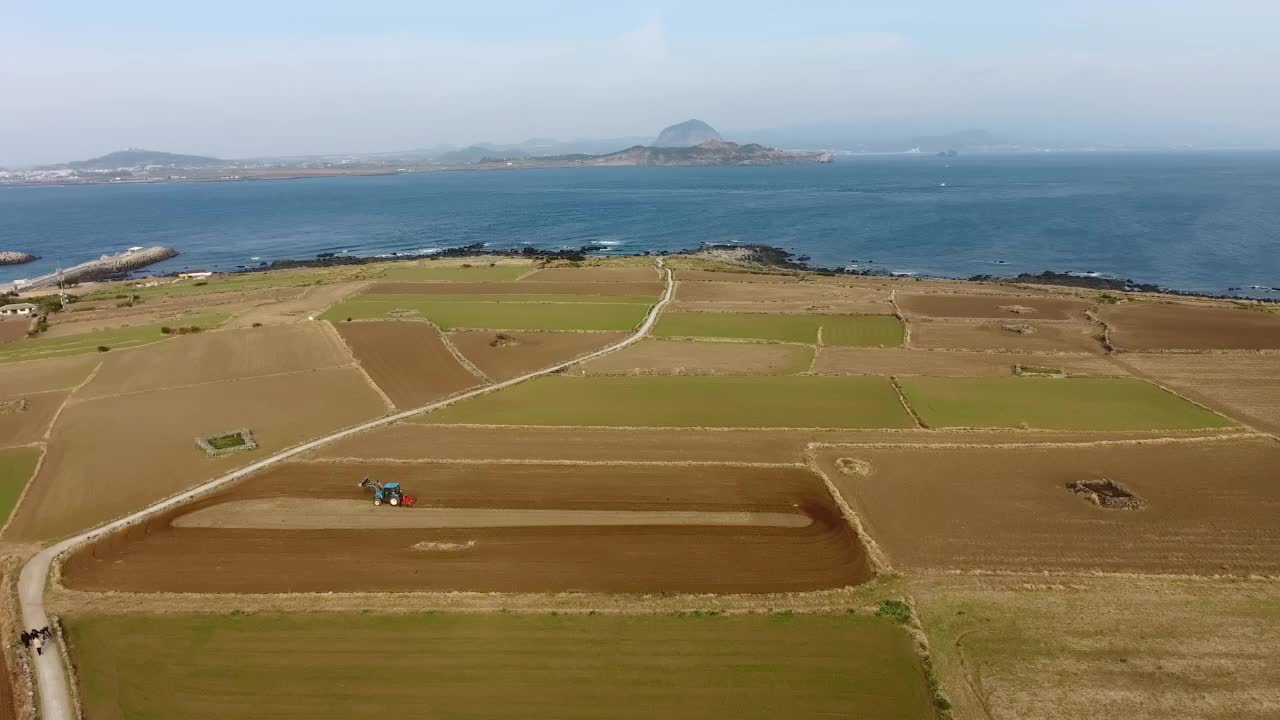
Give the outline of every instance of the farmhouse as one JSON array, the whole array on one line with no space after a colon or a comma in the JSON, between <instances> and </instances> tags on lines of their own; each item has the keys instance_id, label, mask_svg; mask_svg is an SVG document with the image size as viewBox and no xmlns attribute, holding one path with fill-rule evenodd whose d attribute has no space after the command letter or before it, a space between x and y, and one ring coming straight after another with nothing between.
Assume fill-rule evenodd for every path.
<instances>
[{"instance_id":1,"label":"farmhouse","mask_svg":"<svg viewBox=\"0 0 1280 720\"><path fill-rule=\"evenodd\" d=\"M37 314L39 306L32 303L15 303L0 306L0 317L26 316L29 317Z\"/></svg>"}]
</instances>

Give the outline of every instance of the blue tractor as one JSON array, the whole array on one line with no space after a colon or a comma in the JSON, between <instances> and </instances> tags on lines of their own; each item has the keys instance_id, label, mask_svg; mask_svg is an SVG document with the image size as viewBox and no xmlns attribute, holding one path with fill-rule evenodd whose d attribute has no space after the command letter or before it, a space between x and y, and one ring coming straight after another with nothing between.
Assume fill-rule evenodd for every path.
<instances>
[{"instance_id":1,"label":"blue tractor","mask_svg":"<svg viewBox=\"0 0 1280 720\"><path fill-rule=\"evenodd\" d=\"M404 493L398 482L391 482L383 484L366 477L357 485L362 488L371 488L373 492L373 502L376 507L386 503L393 506L411 507L416 501L415 497Z\"/></svg>"}]
</instances>

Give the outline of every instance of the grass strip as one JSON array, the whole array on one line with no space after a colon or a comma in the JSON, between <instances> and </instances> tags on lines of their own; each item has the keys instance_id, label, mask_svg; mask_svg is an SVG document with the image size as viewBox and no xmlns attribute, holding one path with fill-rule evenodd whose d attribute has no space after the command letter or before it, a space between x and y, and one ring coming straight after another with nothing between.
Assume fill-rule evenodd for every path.
<instances>
[{"instance_id":1,"label":"grass strip","mask_svg":"<svg viewBox=\"0 0 1280 720\"><path fill-rule=\"evenodd\" d=\"M693 427L904 428L916 427L886 377L788 376L680 376L578 377L548 376L420 416L419 421L430 423L579 426Z\"/></svg>"}]
</instances>

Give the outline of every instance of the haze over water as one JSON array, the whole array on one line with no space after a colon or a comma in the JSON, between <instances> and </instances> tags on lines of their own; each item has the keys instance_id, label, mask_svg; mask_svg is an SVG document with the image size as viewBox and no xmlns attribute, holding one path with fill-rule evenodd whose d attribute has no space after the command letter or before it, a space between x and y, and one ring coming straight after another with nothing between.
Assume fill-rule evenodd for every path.
<instances>
[{"instance_id":1,"label":"haze over water","mask_svg":"<svg viewBox=\"0 0 1280 720\"><path fill-rule=\"evenodd\" d=\"M611 254L683 250L705 243L763 243L812 257L813 264L949 277L1045 271L1095 272L1182 290L1216 293L1235 287L1280 287L1280 153L1098 154L1074 154L851 157L823 167L618 168L438 173L275 181L7 188L0 190L0 249L28 251L43 256L37 263L0 268L0 282L36 275L134 245L168 245L182 254L148 270L159 273L196 268L227 270L282 259L308 259L325 252L359 255L426 254L478 242L494 248L573 248L592 244ZM1280 297L1280 292L1252 291L1260 297Z\"/></svg>"}]
</instances>

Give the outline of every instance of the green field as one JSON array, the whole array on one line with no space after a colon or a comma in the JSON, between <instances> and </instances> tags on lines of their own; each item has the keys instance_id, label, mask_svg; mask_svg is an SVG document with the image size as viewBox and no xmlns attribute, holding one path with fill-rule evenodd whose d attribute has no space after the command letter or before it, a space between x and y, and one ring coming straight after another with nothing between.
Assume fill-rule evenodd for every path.
<instances>
[{"instance_id":1,"label":"green field","mask_svg":"<svg viewBox=\"0 0 1280 720\"><path fill-rule=\"evenodd\" d=\"M536 269L530 265L500 265L496 266L482 265L469 267L420 265L393 265L386 270L382 277L387 281L416 282L500 282L513 281L524 275L531 273Z\"/></svg>"},{"instance_id":2,"label":"green field","mask_svg":"<svg viewBox=\"0 0 1280 720\"><path fill-rule=\"evenodd\" d=\"M350 298L347 302L415 302L423 300L440 303L545 303L554 304L577 303L600 304L630 304L650 306L657 302L658 296L624 296L569 294L429 294L383 294L371 292L365 292Z\"/></svg>"},{"instance_id":3,"label":"green field","mask_svg":"<svg viewBox=\"0 0 1280 720\"><path fill-rule=\"evenodd\" d=\"M174 328L196 325L206 330L219 326L229 318L229 314L219 313L178 318L160 323L86 333L61 337L41 337L25 339L0 345L0 363L68 356L96 351L100 345L115 350L150 343L169 337L161 332L161 328L167 326Z\"/></svg>"},{"instance_id":4,"label":"green field","mask_svg":"<svg viewBox=\"0 0 1280 720\"><path fill-rule=\"evenodd\" d=\"M375 300L365 296L341 303L323 314L322 318L337 321L352 319L382 319L393 318L430 320L445 331L456 329L626 331L638 326L648 312L651 304L601 303L582 302L568 303L467 302L415 296L410 299Z\"/></svg>"},{"instance_id":5,"label":"green field","mask_svg":"<svg viewBox=\"0 0 1280 720\"><path fill-rule=\"evenodd\" d=\"M929 427L1026 428L1062 430L1170 430L1229 427L1231 422L1146 382L1127 378L1080 378L1058 379L1028 377L1006 378L934 378L915 377L900 379L904 394L913 409Z\"/></svg>"},{"instance_id":6,"label":"green field","mask_svg":"<svg viewBox=\"0 0 1280 720\"><path fill-rule=\"evenodd\" d=\"M853 717L886 720L934 719L928 689L907 633L886 618L844 614L716 616L626 615L476 615L458 614L386 615L317 613L300 615L100 616L70 619L67 624L86 716L98 720L352 718L519 718L523 720L585 718L772 718Z\"/></svg>"},{"instance_id":7,"label":"green field","mask_svg":"<svg viewBox=\"0 0 1280 720\"><path fill-rule=\"evenodd\" d=\"M681 427L902 428L915 427L886 377L771 376L757 377L696 376L566 377L550 375L418 417L421 422L435 423L588 426Z\"/></svg>"},{"instance_id":8,"label":"green field","mask_svg":"<svg viewBox=\"0 0 1280 720\"><path fill-rule=\"evenodd\" d=\"M654 335L666 337L701 337L746 339L813 344L817 342L818 330L821 326L823 344L833 346L870 347L896 347L902 345L904 334L902 323L894 316L827 315L819 314L761 314L739 313L667 312L662 315L654 330Z\"/></svg>"},{"instance_id":9,"label":"green field","mask_svg":"<svg viewBox=\"0 0 1280 720\"><path fill-rule=\"evenodd\" d=\"M26 485L31 478L41 453L41 449L29 447L0 449L0 525L4 524L12 512Z\"/></svg>"}]
</instances>

